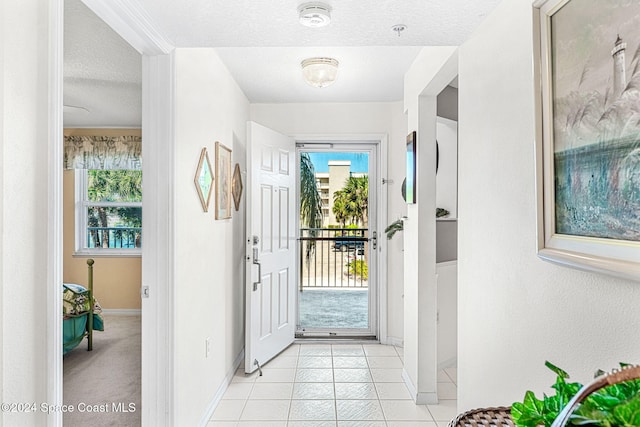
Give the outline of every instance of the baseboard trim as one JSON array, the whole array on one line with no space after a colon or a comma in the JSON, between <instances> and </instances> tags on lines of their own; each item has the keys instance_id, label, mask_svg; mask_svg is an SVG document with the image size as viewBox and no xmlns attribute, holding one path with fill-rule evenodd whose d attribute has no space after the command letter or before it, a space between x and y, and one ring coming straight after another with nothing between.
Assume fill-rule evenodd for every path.
<instances>
[{"instance_id":1,"label":"baseboard trim","mask_svg":"<svg viewBox=\"0 0 640 427\"><path fill-rule=\"evenodd\" d=\"M219 386L214 397L209 404L205 412L198 425L200 427L206 427L208 424L217 406L221 401L223 396L232 380L235 373L244 360L245 353L243 348L234 361L232 367Z\"/></svg>"},{"instance_id":2,"label":"baseboard trim","mask_svg":"<svg viewBox=\"0 0 640 427\"><path fill-rule=\"evenodd\" d=\"M122 316L126 316L141 315L141 309L104 309L103 307L102 312L103 314L107 315Z\"/></svg>"},{"instance_id":3,"label":"baseboard trim","mask_svg":"<svg viewBox=\"0 0 640 427\"><path fill-rule=\"evenodd\" d=\"M388 345L390 345L398 347L402 347L404 346L404 342L402 338L387 336L383 343L381 339L381 344Z\"/></svg>"},{"instance_id":4,"label":"baseboard trim","mask_svg":"<svg viewBox=\"0 0 640 427\"><path fill-rule=\"evenodd\" d=\"M413 400L416 405L437 404L438 402L437 392L424 392L418 393L416 388L405 370L403 368L402 374L402 378Z\"/></svg>"},{"instance_id":5,"label":"baseboard trim","mask_svg":"<svg viewBox=\"0 0 640 427\"><path fill-rule=\"evenodd\" d=\"M416 403L417 405L438 404L438 397L436 392L427 392L423 393L418 393L416 397Z\"/></svg>"},{"instance_id":6,"label":"baseboard trim","mask_svg":"<svg viewBox=\"0 0 640 427\"><path fill-rule=\"evenodd\" d=\"M409 376L404 368L403 368L402 372L402 376L401 376L407 388L412 399L416 402L417 392L415 385L414 385Z\"/></svg>"}]
</instances>

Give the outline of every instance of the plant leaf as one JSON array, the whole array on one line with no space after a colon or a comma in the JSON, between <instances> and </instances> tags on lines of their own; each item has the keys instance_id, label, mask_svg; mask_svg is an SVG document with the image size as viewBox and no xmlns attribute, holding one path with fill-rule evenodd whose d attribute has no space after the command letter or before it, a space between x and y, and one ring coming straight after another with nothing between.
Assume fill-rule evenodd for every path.
<instances>
[{"instance_id":1,"label":"plant leaf","mask_svg":"<svg viewBox=\"0 0 640 427\"><path fill-rule=\"evenodd\" d=\"M590 395L574 412L570 418L569 425L596 427L640 427L640 380L636 379L608 386ZM565 380L570 377L565 371L547 361L545 365L557 375L556 380L552 387L557 393L552 396L543 395L543 400L537 399L532 391L527 391L523 401L514 403L511 410L512 418L517 427L537 427L541 425L549 427L568 403L583 386L578 382L569 383ZM596 377L605 373L600 370L596 372ZM622 368L628 365L620 363Z\"/></svg>"},{"instance_id":2,"label":"plant leaf","mask_svg":"<svg viewBox=\"0 0 640 427\"><path fill-rule=\"evenodd\" d=\"M566 383L563 376L558 376L556 379L556 383L551 387L557 391L556 397L558 404L559 409L558 412L560 412L579 390L582 386L582 384L576 382L574 383Z\"/></svg>"},{"instance_id":3,"label":"plant leaf","mask_svg":"<svg viewBox=\"0 0 640 427\"><path fill-rule=\"evenodd\" d=\"M545 366L554 372L559 377L565 378L569 378L569 376L567 372L556 366L550 362L549 361L545 361Z\"/></svg>"},{"instance_id":4,"label":"plant leaf","mask_svg":"<svg viewBox=\"0 0 640 427\"><path fill-rule=\"evenodd\" d=\"M523 403L517 402L512 405L511 414L515 424L520 427L535 427L544 423L543 410L544 412L544 402L536 398L532 391L526 391Z\"/></svg>"},{"instance_id":5,"label":"plant leaf","mask_svg":"<svg viewBox=\"0 0 640 427\"><path fill-rule=\"evenodd\" d=\"M613 408L613 413L615 421L615 425L626 426L640 426L640 395L636 395L630 400L624 404L619 405Z\"/></svg>"},{"instance_id":6,"label":"plant leaf","mask_svg":"<svg viewBox=\"0 0 640 427\"><path fill-rule=\"evenodd\" d=\"M609 410L614 407L623 403L625 399L621 399L615 396L605 394L601 393L593 393L590 397L589 401L593 403L598 409L605 410Z\"/></svg>"},{"instance_id":7,"label":"plant leaf","mask_svg":"<svg viewBox=\"0 0 640 427\"><path fill-rule=\"evenodd\" d=\"M599 369L595 372L594 377L595 378L597 378L598 377L606 374L606 372L600 369Z\"/></svg>"}]
</instances>

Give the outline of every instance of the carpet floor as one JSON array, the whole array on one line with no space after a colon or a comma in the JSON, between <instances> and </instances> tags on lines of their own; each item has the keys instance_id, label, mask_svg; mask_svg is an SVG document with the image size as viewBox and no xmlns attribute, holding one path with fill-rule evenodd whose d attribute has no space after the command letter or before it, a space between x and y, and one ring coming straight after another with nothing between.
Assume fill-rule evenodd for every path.
<instances>
[{"instance_id":1,"label":"carpet floor","mask_svg":"<svg viewBox=\"0 0 640 427\"><path fill-rule=\"evenodd\" d=\"M106 427L114 426L123 427L141 426L141 316L104 315L105 331L95 331L93 335L93 351L87 352L86 340L63 357L64 381L63 395L64 404L73 406L74 412L63 413L64 427L83 427L87 426Z\"/></svg>"}]
</instances>

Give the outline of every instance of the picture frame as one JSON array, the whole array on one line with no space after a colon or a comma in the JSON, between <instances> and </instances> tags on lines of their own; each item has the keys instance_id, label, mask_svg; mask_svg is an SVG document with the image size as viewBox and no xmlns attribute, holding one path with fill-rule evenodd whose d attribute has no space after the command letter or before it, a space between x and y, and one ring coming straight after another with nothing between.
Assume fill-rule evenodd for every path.
<instances>
[{"instance_id":1,"label":"picture frame","mask_svg":"<svg viewBox=\"0 0 640 427\"><path fill-rule=\"evenodd\" d=\"M416 167L417 163L416 156L417 132L415 130L406 136L406 181L404 187L406 204L415 204L417 194L416 190L417 184L416 179L417 173Z\"/></svg>"},{"instance_id":2,"label":"picture frame","mask_svg":"<svg viewBox=\"0 0 640 427\"><path fill-rule=\"evenodd\" d=\"M194 183L204 212L207 213L213 188L214 179L210 161L209 158L207 149L205 146L201 151L194 179Z\"/></svg>"},{"instance_id":3,"label":"picture frame","mask_svg":"<svg viewBox=\"0 0 640 427\"><path fill-rule=\"evenodd\" d=\"M234 202L235 212L239 211L242 193L243 193L243 185L240 166L237 162L235 165L232 181L232 194Z\"/></svg>"},{"instance_id":4,"label":"picture frame","mask_svg":"<svg viewBox=\"0 0 640 427\"><path fill-rule=\"evenodd\" d=\"M536 93L536 151L538 254L540 258L560 265L640 282L640 122L633 115L632 106L640 100L640 1L611 1L579 0L539 0L534 3L534 46Z\"/></svg>"},{"instance_id":5,"label":"picture frame","mask_svg":"<svg viewBox=\"0 0 640 427\"><path fill-rule=\"evenodd\" d=\"M215 195L215 216L216 220L228 219L231 218L232 185L231 158L232 150L217 141L215 147L216 178Z\"/></svg>"}]
</instances>

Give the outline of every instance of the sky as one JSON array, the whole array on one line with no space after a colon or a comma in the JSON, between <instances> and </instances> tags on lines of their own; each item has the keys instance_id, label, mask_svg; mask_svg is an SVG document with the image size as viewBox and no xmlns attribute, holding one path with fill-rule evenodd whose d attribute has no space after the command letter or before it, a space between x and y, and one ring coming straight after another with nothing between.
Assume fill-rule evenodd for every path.
<instances>
[{"instance_id":1,"label":"sky","mask_svg":"<svg viewBox=\"0 0 640 427\"><path fill-rule=\"evenodd\" d=\"M341 152L312 152L309 153L312 163L314 164L315 172L328 172L328 162L331 160L351 160L351 166L350 171L356 173L363 172L368 173L368 167L369 153Z\"/></svg>"}]
</instances>

